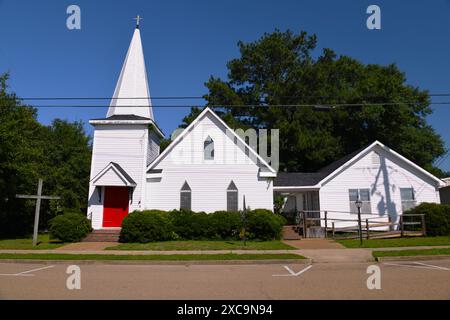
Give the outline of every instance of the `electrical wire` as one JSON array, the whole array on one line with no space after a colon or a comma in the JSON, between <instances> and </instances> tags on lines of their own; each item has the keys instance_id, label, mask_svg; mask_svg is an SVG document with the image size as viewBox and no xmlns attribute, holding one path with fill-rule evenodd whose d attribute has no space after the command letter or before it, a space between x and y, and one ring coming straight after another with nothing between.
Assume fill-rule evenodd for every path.
<instances>
[{"instance_id":1,"label":"electrical wire","mask_svg":"<svg viewBox=\"0 0 450 320\"><path fill-rule=\"evenodd\" d=\"M414 105L422 103L418 101L413 101L409 102L394 102L372 103L333 103L327 104L323 103L313 104L264 104L258 105L254 104L230 105L223 104L215 105L196 105L192 104L188 105L118 105L113 107L128 108L146 108L150 107L155 108L202 108L206 107L221 108L269 108L267 107L276 108L288 108L309 107L313 107L317 109L332 109L344 107L382 106ZM36 108L101 108L110 107L110 105L56 105L48 104L46 105L32 105ZM441 102L429 102L428 105L450 105L450 101L443 101ZM0 107L14 106L15 105L1 104L0 102Z\"/></svg>"}]
</instances>

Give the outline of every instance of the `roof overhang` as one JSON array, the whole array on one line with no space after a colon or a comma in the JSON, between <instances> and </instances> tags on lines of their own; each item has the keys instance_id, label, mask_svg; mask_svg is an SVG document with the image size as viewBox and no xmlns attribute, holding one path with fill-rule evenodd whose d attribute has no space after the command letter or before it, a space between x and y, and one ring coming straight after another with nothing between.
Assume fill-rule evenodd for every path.
<instances>
[{"instance_id":1,"label":"roof overhang","mask_svg":"<svg viewBox=\"0 0 450 320\"><path fill-rule=\"evenodd\" d=\"M266 171L259 170L258 175L260 176L258 177L265 178L274 178L278 175L277 174L276 172Z\"/></svg>"},{"instance_id":2,"label":"roof overhang","mask_svg":"<svg viewBox=\"0 0 450 320\"><path fill-rule=\"evenodd\" d=\"M110 119L107 118L103 119L99 119L89 120L89 124L94 125L92 126L99 125L151 125L154 127L155 131L160 137L164 138L164 134L160 128L158 127L154 121L150 119L146 120L124 120Z\"/></svg>"},{"instance_id":3,"label":"roof overhang","mask_svg":"<svg viewBox=\"0 0 450 320\"><path fill-rule=\"evenodd\" d=\"M162 178L162 174L163 170L161 169L152 169L154 170L149 170L146 175L147 180L148 179L155 178Z\"/></svg>"}]
</instances>

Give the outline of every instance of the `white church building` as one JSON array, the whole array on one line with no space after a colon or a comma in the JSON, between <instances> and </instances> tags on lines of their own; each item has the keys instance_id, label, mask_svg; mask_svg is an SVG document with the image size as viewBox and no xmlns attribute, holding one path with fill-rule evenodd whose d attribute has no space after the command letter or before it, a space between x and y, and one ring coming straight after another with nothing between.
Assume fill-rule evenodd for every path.
<instances>
[{"instance_id":1,"label":"white church building","mask_svg":"<svg viewBox=\"0 0 450 320\"><path fill-rule=\"evenodd\" d=\"M120 227L123 219L128 213L135 210L154 209L169 210L182 208L197 211L212 212L220 210L242 210L244 195L247 207L273 210L273 179L276 175L276 171L232 130L208 107L160 153L159 141L164 136L155 121L152 110L139 27L134 32L114 93L106 118L90 120L89 123L94 126L93 145L88 207L88 216L91 220L94 229L111 228ZM146 99L132 99L138 97Z\"/></svg>"},{"instance_id":2,"label":"white church building","mask_svg":"<svg viewBox=\"0 0 450 320\"><path fill-rule=\"evenodd\" d=\"M386 217L401 214L405 209L423 202L439 202L439 187L445 185L442 181L377 141L316 173L278 173L218 116L210 108L205 108L197 118L174 139L164 151L160 152L160 141L164 136L153 115L139 27L134 32L106 117L88 121L94 126L92 159L87 214L92 223L93 229L118 228L127 214L135 210L156 209L164 210L181 209L209 212L220 210L234 211L243 209L244 196L247 207L273 210L275 193L285 198L284 211L312 210L322 214L326 209L337 218L355 218L354 201L363 200L363 213L372 216Z\"/></svg>"}]
</instances>

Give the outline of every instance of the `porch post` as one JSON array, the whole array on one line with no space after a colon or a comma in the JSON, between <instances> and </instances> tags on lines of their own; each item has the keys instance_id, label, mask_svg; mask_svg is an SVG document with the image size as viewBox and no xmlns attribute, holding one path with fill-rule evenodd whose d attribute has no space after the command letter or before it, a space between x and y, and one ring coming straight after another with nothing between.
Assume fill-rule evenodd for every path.
<instances>
[{"instance_id":1,"label":"porch post","mask_svg":"<svg viewBox=\"0 0 450 320\"><path fill-rule=\"evenodd\" d=\"M306 218L306 212L304 211L302 211L303 228L303 234L304 238L307 238L307 234L306 225L307 227Z\"/></svg>"}]
</instances>

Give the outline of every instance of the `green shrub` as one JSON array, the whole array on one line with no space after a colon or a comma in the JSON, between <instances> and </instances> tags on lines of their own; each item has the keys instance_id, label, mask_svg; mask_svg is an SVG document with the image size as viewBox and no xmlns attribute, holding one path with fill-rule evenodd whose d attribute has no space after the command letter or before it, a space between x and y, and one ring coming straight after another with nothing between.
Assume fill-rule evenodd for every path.
<instances>
[{"instance_id":1,"label":"green shrub","mask_svg":"<svg viewBox=\"0 0 450 320\"><path fill-rule=\"evenodd\" d=\"M429 203L423 203L412 209L405 212L404 215L406 216L409 214L425 214L425 218L426 230L428 236L441 236L450 235L450 206L441 204ZM409 219L407 220L404 221L409 221Z\"/></svg>"},{"instance_id":2,"label":"green shrub","mask_svg":"<svg viewBox=\"0 0 450 320\"><path fill-rule=\"evenodd\" d=\"M286 223L286 219L279 215L273 213L272 211L264 209L255 209L247 213L247 232L249 239L268 240L281 239L283 225Z\"/></svg>"},{"instance_id":3,"label":"green shrub","mask_svg":"<svg viewBox=\"0 0 450 320\"><path fill-rule=\"evenodd\" d=\"M239 234L242 228L242 219L239 212L217 211L208 215L210 235L209 236L214 239L233 240L239 240Z\"/></svg>"},{"instance_id":4,"label":"green shrub","mask_svg":"<svg viewBox=\"0 0 450 320\"><path fill-rule=\"evenodd\" d=\"M147 210L145 211L135 211L126 216L123 221L119 241L122 242L134 242L145 243L155 241L173 240L176 236L173 231L173 226L167 212L158 210Z\"/></svg>"},{"instance_id":5,"label":"green shrub","mask_svg":"<svg viewBox=\"0 0 450 320\"><path fill-rule=\"evenodd\" d=\"M92 230L91 223L86 216L80 213L69 212L55 217L49 221L49 230L51 238L56 238L64 242L76 242L80 241Z\"/></svg>"},{"instance_id":6,"label":"green shrub","mask_svg":"<svg viewBox=\"0 0 450 320\"><path fill-rule=\"evenodd\" d=\"M195 212L184 210L174 210L169 212L169 216L171 221L173 225L174 231L181 239L190 240L195 240L206 239L211 236L211 230L208 221L208 215L203 212Z\"/></svg>"}]
</instances>

